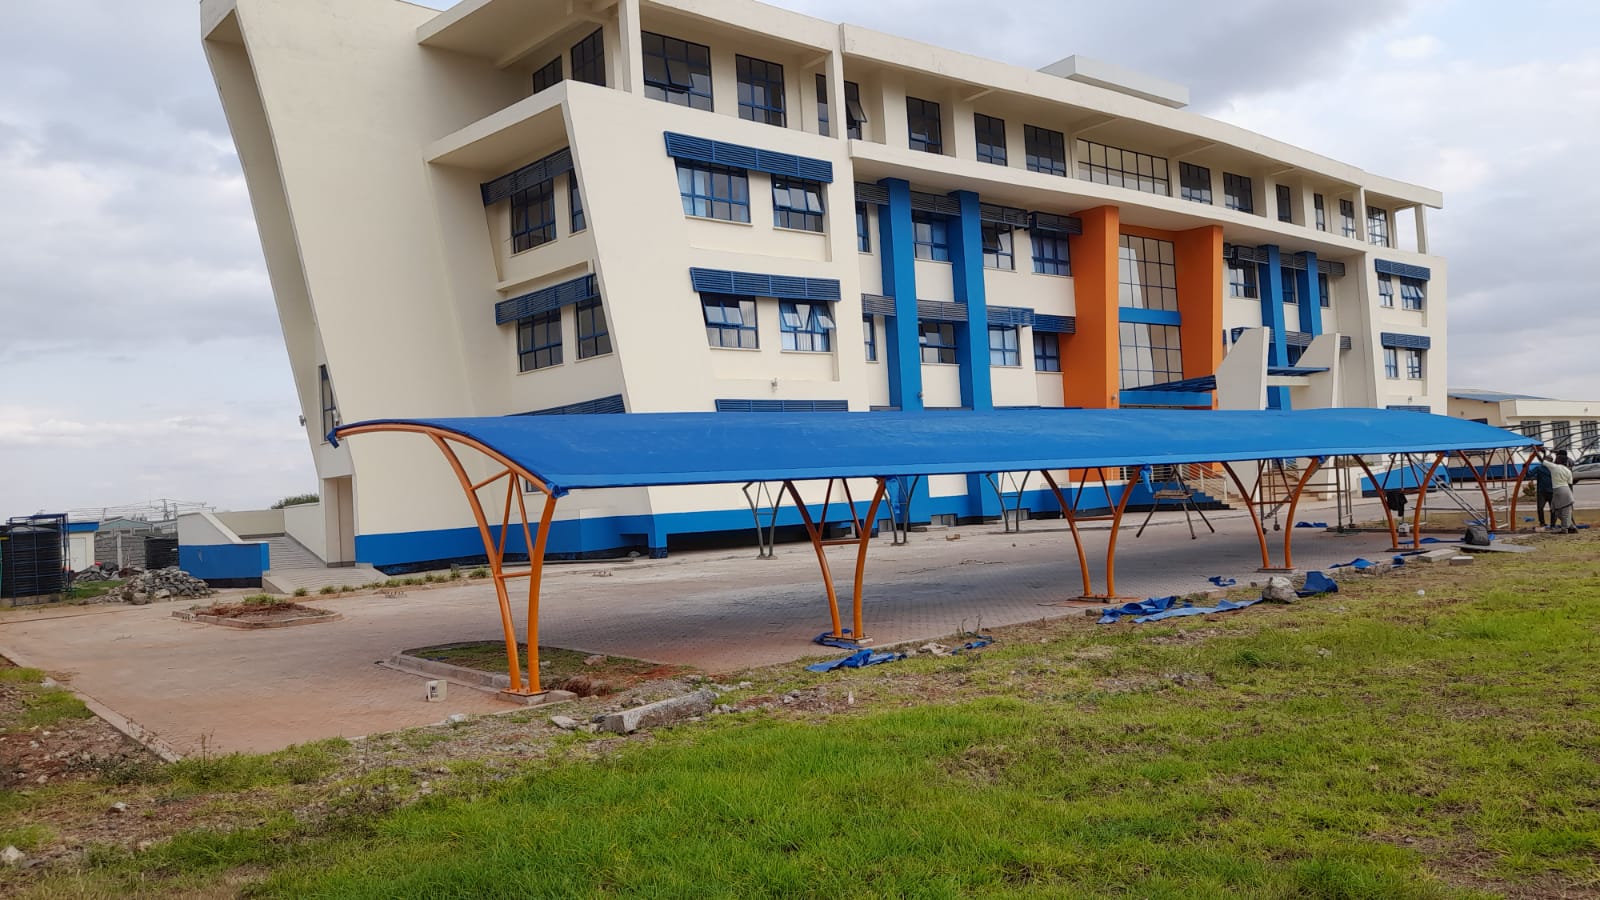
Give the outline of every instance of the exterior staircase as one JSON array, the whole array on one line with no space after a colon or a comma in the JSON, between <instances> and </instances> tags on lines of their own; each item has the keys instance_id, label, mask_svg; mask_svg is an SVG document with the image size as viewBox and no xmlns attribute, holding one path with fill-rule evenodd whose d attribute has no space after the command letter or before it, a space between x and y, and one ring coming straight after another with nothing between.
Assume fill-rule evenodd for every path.
<instances>
[{"instance_id":1,"label":"exterior staircase","mask_svg":"<svg viewBox=\"0 0 1600 900\"><path fill-rule=\"evenodd\" d=\"M262 538L269 546L271 568L262 575L263 590L274 593L291 594L302 588L310 594L318 593L324 587L356 587L376 581L384 581L388 577L369 565L330 567L308 549L286 534Z\"/></svg>"}]
</instances>

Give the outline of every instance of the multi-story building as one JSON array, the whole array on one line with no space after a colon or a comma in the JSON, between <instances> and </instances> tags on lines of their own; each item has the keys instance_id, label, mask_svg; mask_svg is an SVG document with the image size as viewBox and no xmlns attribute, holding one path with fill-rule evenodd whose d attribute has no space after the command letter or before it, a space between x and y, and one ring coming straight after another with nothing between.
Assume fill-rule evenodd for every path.
<instances>
[{"instance_id":1,"label":"multi-story building","mask_svg":"<svg viewBox=\"0 0 1600 900\"><path fill-rule=\"evenodd\" d=\"M934 409L1040 407L1348 405L1444 410L1444 263L1429 252L1424 209L1442 205L1439 192L1395 181L1188 111L1185 89L1074 56L1037 72L742 0L466 0L443 13L392 0L202 0L203 38L248 182L324 500L326 560L392 565L480 553L467 511L425 442L371 439L336 447L324 440L334 423L368 418L597 412ZM748 527L751 513L736 487L609 491L570 505L551 535L557 553L666 545L669 536ZM999 502L980 478L941 477L922 483L913 518L995 516ZM1400 224L1416 229L1413 251L1396 240ZM1054 508L1043 492L1023 504Z\"/></svg>"},{"instance_id":2,"label":"multi-story building","mask_svg":"<svg viewBox=\"0 0 1600 900\"><path fill-rule=\"evenodd\" d=\"M1457 388L1448 390L1448 415L1463 418L1515 431L1544 442L1548 450L1565 450L1575 457L1600 452L1600 401L1561 400L1523 394Z\"/></svg>"}]
</instances>

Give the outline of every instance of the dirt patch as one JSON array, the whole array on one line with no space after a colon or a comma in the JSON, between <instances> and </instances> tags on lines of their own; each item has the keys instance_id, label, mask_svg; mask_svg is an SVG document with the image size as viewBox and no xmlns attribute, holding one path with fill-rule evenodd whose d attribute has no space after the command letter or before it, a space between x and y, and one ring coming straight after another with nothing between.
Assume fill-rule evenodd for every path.
<instances>
[{"instance_id":1,"label":"dirt patch","mask_svg":"<svg viewBox=\"0 0 1600 900\"><path fill-rule=\"evenodd\" d=\"M222 603L173 612L173 616L185 620L241 628L267 628L284 627L340 620L341 616L337 613L283 600L267 602Z\"/></svg>"},{"instance_id":2,"label":"dirt patch","mask_svg":"<svg viewBox=\"0 0 1600 900\"><path fill-rule=\"evenodd\" d=\"M677 678L694 673L692 668L623 657L589 653L562 648L541 646L539 650L539 685L546 690L567 690L581 697L610 695L643 684ZM504 642L488 641L440 645L403 651L402 655L444 663L496 675L505 675L509 671ZM518 644L519 665L527 665L527 645Z\"/></svg>"}]
</instances>

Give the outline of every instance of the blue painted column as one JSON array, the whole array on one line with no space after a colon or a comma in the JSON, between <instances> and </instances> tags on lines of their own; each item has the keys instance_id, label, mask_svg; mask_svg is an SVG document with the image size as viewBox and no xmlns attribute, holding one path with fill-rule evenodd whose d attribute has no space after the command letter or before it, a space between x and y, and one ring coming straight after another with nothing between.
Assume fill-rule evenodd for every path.
<instances>
[{"instance_id":1,"label":"blue painted column","mask_svg":"<svg viewBox=\"0 0 1600 900\"><path fill-rule=\"evenodd\" d=\"M924 410L915 270L915 239L908 180L888 178L878 183L887 189L888 203L879 210L880 239L879 244L882 273L882 293L894 300L895 316L885 318L885 346L890 405L907 412ZM930 521L930 495L927 478L921 478L911 496L909 521L923 525Z\"/></svg>"},{"instance_id":2,"label":"blue painted column","mask_svg":"<svg viewBox=\"0 0 1600 900\"><path fill-rule=\"evenodd\" d=\"M1265 250L1268 255L1268 262L1258 264L1258 287L1263 325L1271 329L1272 335L1268 359L1268 366L1288 366L1286 334L1287 330L1282 301L1282 273L1280 248L1275 245L1261 245L1257 250ZM1288 388L1283 387L1268 387L1268 409L1292 409Z\"/></svg>"},{"instance_id":3,"label":"blue painted column","mask_svg":"<svg viewBox=\"0 0 1600 900\"><path fill-rule=\"evenodd\" d=\"M1296 271L1299 315L1301 329L1315 337L1323 333L1321 294L1318 276L1318 259L1314 252L1308 251L1300 254L1306 266L1303 271Z\"/></svg>"},{"instance_id":4,"label":"blue painted column","mask_svg":"<svg viewBox=\"0 0 1600 900\"><path fill-rule=\"evenodd\" d=\"M923 410L921 367L915 275L915 249L909 181L890 178L878 182L888 190L888 204L880 208L880 253L883 293L894 300L895 316L885 318L885 343L890 405L905 411Z\"/></svg>"},{"instance_id":5,"label":"blue painted column","mask_svg":"<svg viewBox=\"0 0 1600 900\"><path fill-rule=\"evenodd\" d=\"M960 367L961 406L973 410L993 410L993 403L988 338L988 327L980 203L978 194L970 191L958 191L949 195L960 203L961 216L950 223L949 234L955 302L966 305L968 321L957 326L957 356ZM968 475L967 480L967 500L966 515L970 517L995 518L1002 515L1002 507L994 490L982 475Z\"/></svg>"}]
</instances>

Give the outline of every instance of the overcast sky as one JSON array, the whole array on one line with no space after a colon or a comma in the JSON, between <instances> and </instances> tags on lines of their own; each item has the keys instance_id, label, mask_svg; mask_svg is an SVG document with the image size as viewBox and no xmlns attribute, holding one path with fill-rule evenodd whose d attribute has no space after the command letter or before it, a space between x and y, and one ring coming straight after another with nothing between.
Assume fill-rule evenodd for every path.
<instances>
[{"instance_id":1,"label":"overcast sky","mask_svg":"<svg viewBox=\"0 0 1600 900\"><path fill-rule=\"evenodd\" d=\"M246 192L200 44L193 0L12 3L0 50L0 516L124 504L165 497L246 509L316 487ZM1200 3L1183 0L1016 0L1004 4L951 0L781 0L780 6L899 34L1032 68L1078 52L1190 85L1192 108L1373 171L1443 190L1447 209L1429 216L1432 250L1449 258L1451 384L1600 401L1600 295L1594 274L1600 230L1600 5L1587 0L1525 0L1512 6L1480 0L1347 0L1341 3L1265 0Z\"/></svg>"}]
</instances>

